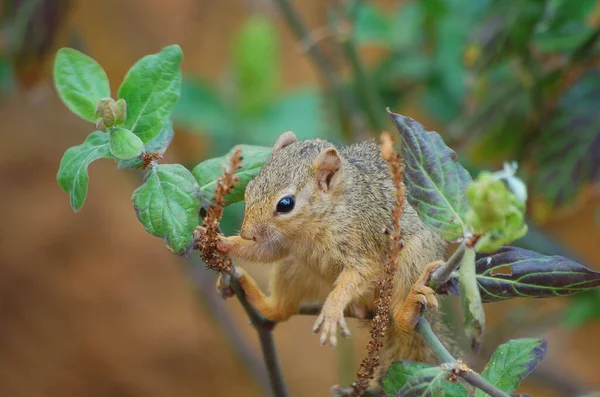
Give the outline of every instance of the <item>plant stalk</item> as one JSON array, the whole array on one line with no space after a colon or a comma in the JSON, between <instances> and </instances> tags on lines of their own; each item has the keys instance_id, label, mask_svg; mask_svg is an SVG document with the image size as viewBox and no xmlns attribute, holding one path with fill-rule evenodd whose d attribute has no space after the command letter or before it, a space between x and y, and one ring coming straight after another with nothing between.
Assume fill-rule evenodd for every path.
<instances>
[{"instance_id":1,"label":"plant stalk","mask_svg":"<svg viewBox=\"0 0 600 397\"><path fill-rule=\"evenodd\" d=\"M223 277L228 277L229 284L249 317L251 323L258 333L261 349L269 378L273 397L287 397L288 395L279 364L277 353L273 338L272 331L276 324L263 317L247 300L244 292L238 282L234 266L231 276L224 275Z\"/></svg>"},{"instance_id":2,"label":"plant stalk","mask_svg":"<svg viewBox=\"0 0 600 397\"><path fill-rule=\"evenodd\" d=\"M463 241L450 258L436 270L433 273L430 280L429 285L433 290L437 292L441 292L440 290L444 285L450 278L452 273L460 264L463 258L466 251L467 241Z\"/></svg>"},{"instance_id":3,"label":"plant stalk","mask_svg":"<svg viewBox=\"0 0 600 397\"><path fill-rule=\"evenodd\" d=\"M512 397L507 393L506 393L492 385L479 374L473 371L463 364L458 362L451 363L442 365L442 369L450 372L454 375L459 377L469 384L483 391L493 397Z\"/></svg>"},{"instance_id":4,"label":"plant stalk","mask_svg":"<svg viewBox=\"0 0 600 397\"><path fill-rule=\"evenodd\" d=\"M480 375L470 369L464 364L456 360L446 348L435 334L428 320L421 316L416 328L428 344L443 363L440 368L444 369L461 378L466 382L475 387L480 389L493 397L510 397L510 395L502 391L491 384Z\"/></svg>"},{"instance_id":5,"label":"plant stalk","mask_svg":"<svg viewBox=\"0 0 600 397\"><path fill-rule=\"evenodd\" d=\"M338 79L336 72L324 53L316 43L307 48L308 55L324 78L332 88L336 96L346 110L346 114L350 117L352 121L351 125L359 134L366 130L366 126L364 118L362 117L360 108L358 107L354 97L350 94ZM305 24L302 20L298 12L289 0L274 0L280 8L285 18L287 23L296 37L301 42L310 36L310 32Z\"/></svg>"},{"instance_id":6,"label":"plant stalk","mask_svg":"<svg viewBox=\"0 0 600 397\"><path fill-rule=\"evenodd\" d=\"M445 363L451 363L457 361L446 348L435 334L428 320L421 316L417 324L416 328L418 332L422 335L427 343L432 349L437 356Z\"/></svg>"}]
</instances>

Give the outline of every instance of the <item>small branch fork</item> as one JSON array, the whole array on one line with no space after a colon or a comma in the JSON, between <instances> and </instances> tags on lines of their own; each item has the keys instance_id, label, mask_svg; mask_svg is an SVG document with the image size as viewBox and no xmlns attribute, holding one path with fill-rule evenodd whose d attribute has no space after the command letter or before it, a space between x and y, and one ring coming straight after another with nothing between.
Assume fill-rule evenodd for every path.
<instances>
[{"instance_id":1,"label":"small branch fork","mask_svg":"<svg viewBox=\"0 0 600 397\"><path fill-rule=\"evenodd\" d=\"M219 222L222 216L225 203L224 198L239 180L234 174L238 170L242 160L240 148L232 154L229 168L225 170L216 187L216 192L212 205L208 209L202 226L194 232L194 249L202 251L200 255L209 268L222 274L225 282L229 284L235 295L242 305L258 334L264 361L266 366L274 397L288 397L287 392L279 365L272 332L276 324L263 317L247 300L244 292L239 284L235 269L229 256L220 252L217 248L219 237Z\"/></svg>"}]
</instances>

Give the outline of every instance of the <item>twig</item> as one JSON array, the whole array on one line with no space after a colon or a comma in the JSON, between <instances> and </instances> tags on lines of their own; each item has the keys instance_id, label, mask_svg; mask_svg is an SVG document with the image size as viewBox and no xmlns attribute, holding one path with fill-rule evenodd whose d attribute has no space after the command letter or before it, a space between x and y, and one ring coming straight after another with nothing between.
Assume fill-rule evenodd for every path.
<instances>
[{"instance_id":1,"label":"twig","mask_svg":"<svg viewBox=\"0 0 600 397\"><path fill-rule=\"evenodd\" d=\"M237 149L232 155L230 168L224 171L223 175L219 180L216 187L216 194L204 220L202 228L198 228L194 234L195 241L194 248L201 250L201 257L210 269L220 272L225 279L224 282L228 284L242 305L259 336L263 357L268 373L272 391L274 397L287 397L287 393L279 365L272 334L275 324L262 316L247 300L244 292L239 283L238 278L230 257L218 251L219 233L219 222L222 215L225 202L224 198L231 190L238 180L234 174L241 162L241 150Z\"/></svg>"},{"instance_id":2,"label":"twig","mask_svg":"<svg viewBox=\"0 0 600 397\"><path fill-rule=\"evenodd\" d=\"M420 333L437 356L445 363L455 362L457 361L446 348L435 334L428 320L421 316L417 324L416 329Z\"/></svg>"},{"instance_id":3,"label":"twig","mask_svg":"<svg viewBox=\"0 0 600 397\"><path fill-rule=\"evenodd\" d=\"M463 258L466 251L466 243L464 240L450 258L436 270L433 273L430 280L429 285L434 291L439 292L443 289L444 285L451 277L452 272L459 266Z\"/></svg>"},{"instance_id":4,"label":"twig","mask_svg":"<svg viewBox=\"0 0 600 397\"><path fill-rule=\"evenodd\" d=\"M383 267L383 278L378 282L379 290L379 297L375 303L377 308L375 316L372 321L370 330L371 338L367 346L367 357L362 360L357 374L358 380L353 383L353 395L364 396L371 380L379 364L379 354L387 327L390 321L389 311L392 295L398 256L402 247L401 238L402 234L400 223L405 199L404 188L402 183L404 171L400 157L394 149L394 143L390 133L384 132L381 136L382 146L381 150L383 159L387 161L394 181L396 201L393 211L393 228L390 234L391 245L386 262Z\"/></svg>"},{"instance_id":5,"label":"twig","mask_svg":"<svg viewBox=\"0 0 600 397\"><path fill-rule=\"evenodd\" d=\"M442 369L449 372L452 378L459 377L471 385L483 391L493 397L511 397L510 395L502 391L491 384L476 372L471 369L463 363L456 361L447 363L441 365Z\"/></svg>"},{"instance_id":6,"label":"twig","mask_svg":"<svg viewBox=\"0 0 600 397\"><path fill-rule=\"evenodd\" d=\"M308 55L314 63L325 79L332 88L335 94L344 107L348 116L353 120L351 124L360 134L366 129L365 121L361 115L361 110L357 105L355 99L346 89L339 80L334 69L321 49L315 42L314 44L306 49ZM288 24L296 37L301 43L311 36L310 32L300 17L299 14L289 0L274 0L279 6Z\"/></svg>"},{"instance_id":7,"label":"twig","mask_svg":"<svg viewBox=\"0 0 600 397\"><path fill-rule=\"evenodd\" d=\"M262 359L258 356L235 324L230 315L225 309L224 301L218 295L214 293L215 278L206 271L206 264L196 257L190 256L188 260L191 276L194 280L197 291L201 296L201 300L209 314L219 326L221 331L227 338L233 347L233 351L237 354L239 359L250 372L253 378L257 380L263 392L267 395L271 389L269 374L262 363Z\"/></svg>"},{"instance_id":8,"label":"twig","mask_svg":"<svg viewBox=\"0 0 600 397\"><path fill-rule=\"evenodd\" d=\"M382 99L376 89L359 55L355 39L353 34L352 23L341 9L341 5L336 8L334 17L339 25L338 30L340 31L341 45L343 51L351 64L355 82L359 93L358 98L362 101L372 128L378 132L386 130L387 118L385 114L385 108L382 102ZM357 10L359 6L355 5L353 9Z\"/></svg>"},{"instance_id":9,"label":"twig","mask_svg":"<svg viewBox=\"0 0 600 397\"><path fill-rule=\"evenodd\" d=\"M417 330L424 338L427 343L439 358L443 362L440 367L449 372L451 377L459 377L469 384L482 390L493 397L510 397L508 394L495 387L486 380L463 363L453 357L435 334L431 327L430 323L422 316L417 325Z\"/></svg>"}]
</instances>

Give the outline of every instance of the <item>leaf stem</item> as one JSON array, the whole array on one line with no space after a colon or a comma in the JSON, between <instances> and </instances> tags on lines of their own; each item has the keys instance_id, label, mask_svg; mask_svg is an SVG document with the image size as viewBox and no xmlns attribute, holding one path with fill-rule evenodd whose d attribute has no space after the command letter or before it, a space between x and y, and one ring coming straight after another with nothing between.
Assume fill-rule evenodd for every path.
<instances>
[{"instance_id":1,"label":"leaf stem","mask_svg":"<svg viewBox=\"0 0 600 397\"><path fill-rule=\"evenodd\" d=\"M416 328L418 332L422 335L427 343L432 349L437 356L445 363L451 363L457 361L446 348L435 334L428 320L421 316L417 324Z\"/></svg>"},{"instance_id":2,"label":"leaf stem","mask_svg":"<svg viewBox=\"0 0 600 397\"><path fill-rule=\"evenodd\" d=\"M445 363L440 367L443 369L450 372L454 376L458 376L466 382L493 397L510 397L510 395L495 387L480 375L469 368L464 364L459 362Z\"/></svg>"},{"instance_id":3,"label":"leaf stem","mask_svg":"<svg viewBox=\"0 0 600 397\"><path fill-rule=\"evenodd\" d=\"M435 334L428 320L421 316L417 324L416 329L424 338L427 343L443 363L440 367L449 372L454 376L458 376L471 385L480 389L493 397L510 397L510 395L500 390L490 383L480 375L469 368L463 363L454 358Z\"/></svg>"},{"instance_id":4,"label":"leaf stem","mask_svg":"<svg viewBox=\"0 0 600 397\"><path fill-rule=\"evenodd\" d=\"M366 129L365 120L361 115L360 108L358 107L354 97L350 94L339 80L333 67L317 43L315 43L306 49L308 55L322 75L331 87L352 121L351 125L359 133ZM305 24L302 20L298 12L289 0L274 0L279 6L284 16L287 23L298 40L302 42L310 36L310 32Z\"/></svg>"}]
</instances>

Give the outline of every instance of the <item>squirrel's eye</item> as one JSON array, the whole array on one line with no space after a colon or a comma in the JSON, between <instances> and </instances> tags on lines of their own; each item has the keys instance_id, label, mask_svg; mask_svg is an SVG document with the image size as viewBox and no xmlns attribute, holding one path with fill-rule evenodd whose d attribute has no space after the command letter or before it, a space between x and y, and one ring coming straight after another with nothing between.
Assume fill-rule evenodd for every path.
<instances>
[{"instance_id":1,"label":"squirrel's eye","mask_svg":"<svg viewBox=\"0 0 600 397\"><path fill-rule=\"evenodd\" d=\"M288 213L293 210L295 202L295 201L293 196L286 196L279 201L276 208L277 213Z\"/></svg>"}]
</instances>

